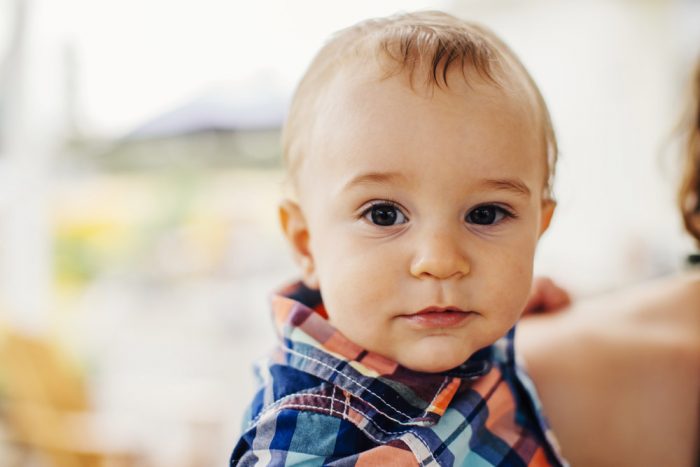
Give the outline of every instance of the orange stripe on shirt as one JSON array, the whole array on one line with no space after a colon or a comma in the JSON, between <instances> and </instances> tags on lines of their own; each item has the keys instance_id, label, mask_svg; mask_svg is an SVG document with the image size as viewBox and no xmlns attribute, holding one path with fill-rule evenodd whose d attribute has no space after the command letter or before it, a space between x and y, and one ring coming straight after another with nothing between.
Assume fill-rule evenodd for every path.
<instances>
[{"instance_id":1,"label":"orange stripe on shirt","mask_svg":"<svg viewBox=\"0 0 700 467\"><path fill-rule=\"evenodd\" d=\"M453 398L462 381L458 378L453 378L440 392L435 398L428 409L428 411L435 413L441 416L443 415L447 407Z\"/></svg>"},{"instance_id":2,"label":"orange stripe on shirt","mask_svg":"<svg viewBox=\"0 0 700 467\"><path fill-rule=\"evenodd\" d=\"M413 452L388 445L384 445L371 449L360 454L355 465L358 467L366 467L387 466L392 467L415 466L418 464Z\"/></svg>"}]
</instances>

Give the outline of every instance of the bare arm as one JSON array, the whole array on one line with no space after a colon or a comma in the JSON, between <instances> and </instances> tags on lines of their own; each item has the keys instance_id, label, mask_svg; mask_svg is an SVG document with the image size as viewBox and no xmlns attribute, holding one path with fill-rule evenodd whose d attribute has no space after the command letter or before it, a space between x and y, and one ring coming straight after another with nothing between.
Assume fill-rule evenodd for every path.
<instances>
[{"instance_id":1,"label":"bare arm","mask_svg":"<svg viewBox=\"0 0 700 467\"><path fill-rule=\"evenodd\" d=\"M695 466L698 447L698 422L700 414L700 274L695 273L657 281L593 300L579 301L564 312L533 316L523 320L519 327L517 345L537 386L547 414L562 445L564 455L576 466L617 466L658 465Z\"/></svg>"}]
</instances>

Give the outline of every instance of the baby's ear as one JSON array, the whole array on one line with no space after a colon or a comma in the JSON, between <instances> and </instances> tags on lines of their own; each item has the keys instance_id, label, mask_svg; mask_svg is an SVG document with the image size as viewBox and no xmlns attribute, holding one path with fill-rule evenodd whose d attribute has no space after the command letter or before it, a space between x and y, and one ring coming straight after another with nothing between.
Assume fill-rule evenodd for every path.
<instances>
[{"instance_id":1,"label":"baby's ear","mask_svg":"<svg viewBox=\"0 0 700 467\"><path fill-rule=\"evenodd\" d=\"M550 199L546 199L542 201L541 215L539 237L547 230L549 226L554 212L556 207L556 202Z\"/></svg>"},{"instance_id":2,"label":"baby's ear","mask_svg":"<svg viewBox=\"0 0 700 467\"><path fill-rule=\"evenodd\" d=\"M284 199L280 204L278 209L280 222L282 230L288 242L292 249L295 261L301 267L303 281L307 287L314 289L318 289L318 282L315 270L315 264L309 246L309 232L307 223L299 204L289 199Z\"/></svg>"}]
</instances>

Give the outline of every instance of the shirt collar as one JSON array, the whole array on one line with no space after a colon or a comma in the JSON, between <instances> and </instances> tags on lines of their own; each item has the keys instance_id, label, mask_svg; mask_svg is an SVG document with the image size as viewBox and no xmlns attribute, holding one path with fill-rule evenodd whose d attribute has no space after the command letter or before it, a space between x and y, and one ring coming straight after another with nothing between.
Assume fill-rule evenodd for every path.
<instances>
[{"instance_id":1,"label":"shirt collar","mask_svg":"<svg viewBox=\"0 0 700 467\"><path fill-rule=\"evenodd\" d=\"M280 291L272 300L273 314L282 352L280 356L285 364L320 378L367 402L379 412L396 422L408 425L432 425L438 421L464 380L478 379L490 371L494 357L494 349L490 346L477 352L463 364L449 371L435 374L412 371L385 357L362 348L346 338L325 319L326 314L319 292L306 287L301 283L295 283Z\"/></svg>"}]
</instances>

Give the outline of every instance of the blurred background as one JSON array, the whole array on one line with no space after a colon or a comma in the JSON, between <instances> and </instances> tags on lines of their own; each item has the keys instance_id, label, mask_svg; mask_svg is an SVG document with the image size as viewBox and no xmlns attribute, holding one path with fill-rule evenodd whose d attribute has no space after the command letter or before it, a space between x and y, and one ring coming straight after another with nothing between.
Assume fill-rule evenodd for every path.
<instances>
[{"instance_id":1,"label":"blurred background","mask_svg":"<svg viewBox=\"0 0 700 467\"><path fill-rule=\"evenodd\" d=\"M368 17L418 9L440 9L487 24L510 44L532 73L550 107L562 150L555 189L560 207L539 248L535 272L553 276L580 297L679 270L692 244L683 234L673 199L680 151L674 129L686 104L690 71L700 52L700 2L688 0L444 0L327 1L123 0L0 0L0 466L67 466L130 465L185 467L226 465L246 404L255 389L249 365L274 344L267 304L270 291L295 278L295 269L276 226L276 207L281 191L279 132L292 91L312 56L331 32Z\"/></svg>"}]
</instances>

